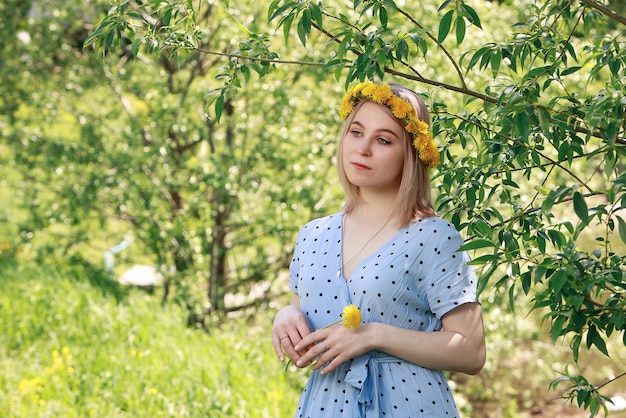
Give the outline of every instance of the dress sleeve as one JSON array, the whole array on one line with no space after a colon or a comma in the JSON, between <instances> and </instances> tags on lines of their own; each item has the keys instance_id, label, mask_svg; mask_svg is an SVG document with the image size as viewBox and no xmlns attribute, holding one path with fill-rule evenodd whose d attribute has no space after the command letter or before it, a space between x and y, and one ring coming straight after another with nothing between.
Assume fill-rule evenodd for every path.
<instances>
[{"instance_id":1,"label":"dress sleeve","mask_svg":"<svg viewBox=\"0 0 626 418\"><path fill-rule=\"evenodd\" d=\"M289 289L294 293L298 293L299 274L300 268L300 262L301 248L303 244L302 241L304 233L305 228L301 228L299 232L297 237L293 255L290 265L290 272Z\"/></svg>"},{"instance_id":2,"label":"dress sleeve","mask_svg":"<svg viewBox=\"0 0 626 418\"><path fill-rule=\"evenodd\" d=\"M472 266L468 265L470 258L467 252L459 252L458 250L464 243L460 234L453 225L443 222L435 227L430 247L432 256L427 276L427 298L432 312L440 319L447 313L460 305L471 302L478 302L477 295L477 284L475 272Z\"/></svg>"}]
</instances>

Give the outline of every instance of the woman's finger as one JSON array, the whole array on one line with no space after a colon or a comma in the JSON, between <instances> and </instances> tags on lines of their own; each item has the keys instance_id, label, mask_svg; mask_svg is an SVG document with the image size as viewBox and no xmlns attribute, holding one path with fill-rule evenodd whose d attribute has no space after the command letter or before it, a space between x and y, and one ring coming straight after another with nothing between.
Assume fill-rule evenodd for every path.
<instances>
[{"instance_id":1,"label":"woman's finger","mask_svg":"<svg viewBox=\"0 0 626 418\"><path fill-rule=\"evenodd\" d=\"M282 363L285 359L282 343L282 339L288 338L287 334L282 334L273 330L272 335L272 342L274 350L277 356Z\"/></svg>"},{"instance_id":2,"label":"woman's finger","mask_svg":"<svg viewBox=\"0 0 626 418\"><path fill-rule=\"evenodd\" d=\"M315 342L316 343L308 347L304 347L303 344L306 339L304 339L296 348L297 351L305 350L301 357L295 362L298 367L305 367L307 366L317 359L318 363L322 356L328 351L329 347L325 340L319 340Z\"/></svg>"},{"instance_id":3,"label":"woman's finger","mask_svg":"<svg viewBox=\"0 0 626 418\"><path fill-rule=\"evenodd\" d=\"M314 333L309 332L308 334L303 336L303 337L300 341L294 342L294 350L298 351L309 348L315 345L319 341L325 340L328 336L328 329L323 329L313 332Z\"/></svg>"}]
</instances>

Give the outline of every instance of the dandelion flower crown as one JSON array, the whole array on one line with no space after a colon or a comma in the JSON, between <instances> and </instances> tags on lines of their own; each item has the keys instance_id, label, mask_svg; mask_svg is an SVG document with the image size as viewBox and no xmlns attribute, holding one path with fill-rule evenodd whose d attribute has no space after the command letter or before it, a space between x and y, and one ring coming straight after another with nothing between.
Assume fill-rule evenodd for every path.
<instances>
[{"instance_id":1,"label":"dandelion flower crown","mask_svg":"<svg viewBox=\"0 0 626 418\"><path fill-rule=\"evenodd\" d=\"M369 100L386 107L392 112L393 116L402 122L406 131L413 137L413 145L417 151L419 158L425 166L429 169L435 168L439 163L440 156L436 144L433 139L432 134L427 123L418 119L416 112L412 104L407 100L396 95L393 91L390 85L382 85L371 82L364 82L354 86L348 90L341 103L340 114L341 120L346 120L350 114L354 111L355 106L362 101Z\"/></svg>"}]
</instances>

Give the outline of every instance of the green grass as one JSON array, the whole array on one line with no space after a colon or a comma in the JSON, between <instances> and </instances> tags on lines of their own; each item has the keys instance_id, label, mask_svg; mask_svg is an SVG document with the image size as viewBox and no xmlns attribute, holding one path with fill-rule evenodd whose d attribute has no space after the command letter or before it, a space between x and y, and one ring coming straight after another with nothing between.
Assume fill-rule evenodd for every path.
<instances>
[{"instance_id":1,"label":"green grass","mask_svg":"<svg viewBox=\"0 0 626 418\"><path fill-rule=\"evenodd\" d=\"M269 339L270 314L261 314L254 325L238 320L209 333L188 329L184 323L184 312L172 303L161 307L158 295L134 289L122 288L96 271L87 275L80 269L33 266L22 268L0 265L2 289L0 297L0 417L15 417L286 417L292 415L305 377L301 372L286 374L273 353Z\"/></svg>"}]
</instances>

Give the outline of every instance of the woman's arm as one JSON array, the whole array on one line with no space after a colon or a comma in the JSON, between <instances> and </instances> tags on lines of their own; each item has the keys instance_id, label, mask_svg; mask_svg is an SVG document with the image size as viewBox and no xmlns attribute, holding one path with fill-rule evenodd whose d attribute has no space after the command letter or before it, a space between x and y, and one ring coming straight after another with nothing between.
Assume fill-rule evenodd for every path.
<instances>
[{"instance_id":1,"label":"woman's arm","mask_svg":"<svg viewBox=\"0 0 626 418\"><path fill-rule=\"evenodd\" d=\"M350 330L342 326L337 326L317 331L307 336L294 349L299 352L304 348L309 348L296 363L299 367L304 367L320 356L312 367L315 371L323 367L322 373L330 372L345 361L373 350L378 350L427 368L475 374L481 370L485 362L486 350L481 306L477 303L468 303L455 308L442 317L443 331L427 332L410 330L382 323L364 323L354 330Z\"/></svg>"},{"instance_id":2,"label":"woman's arm","mask_svg":"<svg viewBox=\"0 0 626 418\"><path fill-rule=\"evenodd\" d=\"M422 332L408 330L383 324L371 332L376 340L376 349L427 368L461 372L469 374L477 374L484 365L486 357L486 350L481 305L477 303L467 303L456 308L449 312L442 318L443 330L436 332Z\"/></svg>"}]
</instances>

